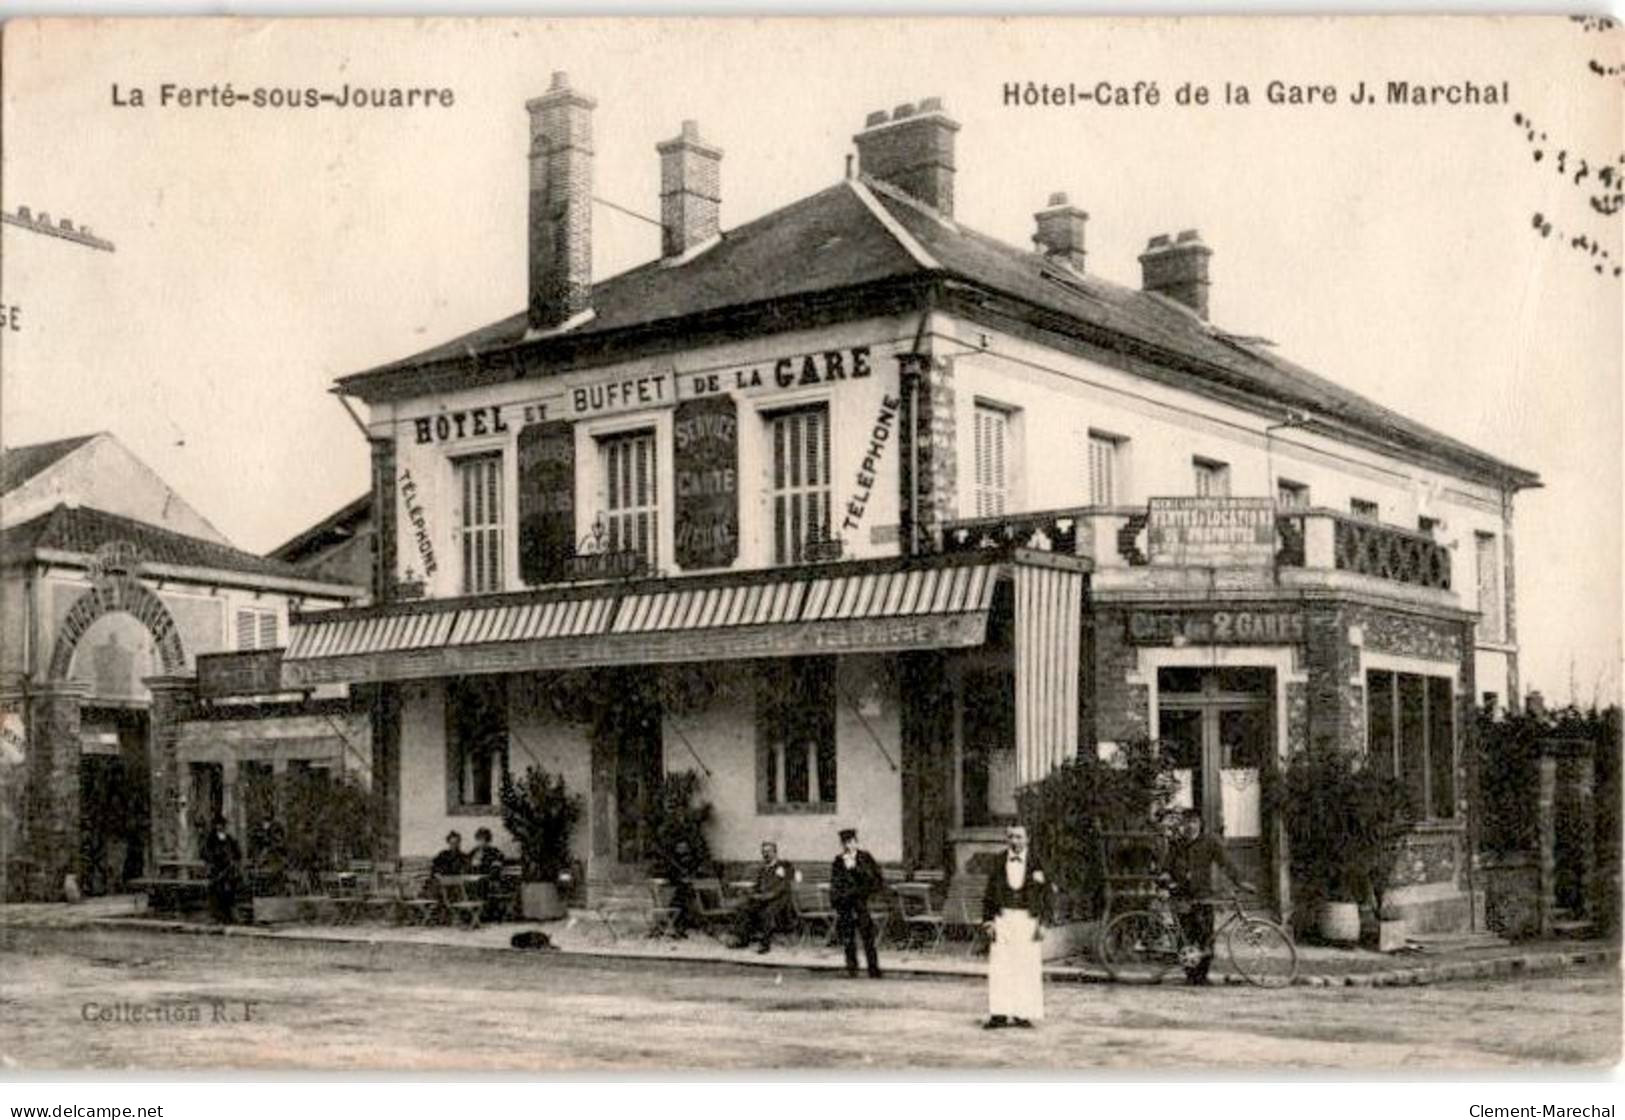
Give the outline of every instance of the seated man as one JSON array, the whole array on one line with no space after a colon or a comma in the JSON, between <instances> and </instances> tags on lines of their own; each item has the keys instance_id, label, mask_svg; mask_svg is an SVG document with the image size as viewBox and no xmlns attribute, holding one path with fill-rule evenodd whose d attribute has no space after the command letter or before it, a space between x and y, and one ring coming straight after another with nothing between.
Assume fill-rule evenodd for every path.
<instances>
[{"instance_id":1,"label":"seated man","mask_svg":"<svg viewBox=\"0 0 1625 1120\"><path fill-rule=\"evenodd\" d=\"M1210 899L1213 893L1212 868L1217 864L1241 890L1252 891L1254 886L1243 881L1241 873L1230 857L1222 839L1203 834L1203 819L1200 809L1184 810L1178 826L1179 830L1170 842L1167 868L1172 887L1171 891L1186 939L1199 948L1200 956L1185 967L1188 983L1195 985L1208 985L1208 972L1213 959L1214 911Z\"/></svg>"},{"instance_id":2,"label":"seated man","mask_svg":"<svg viewBox=\"0 0 1625 1120\"><path fill-rule=\"evenodd\" d=\"M493 844L493 834L489 828L481 827L475 831L475 846L468 855L468 862L472 873L484 876L501 876L505 860L504 853Z\"/></svg>"},{"instance_id":3,"label":"seated man","mask_svg":"<svg viewBox=\"0 0 1625 1120\"><path fill-rule=\"evenodd\" d=\"M734 919L734 948L742 948L754 940L758 942L758 953L770 952L773 934L781 928L791 911L793 885L795 874L792 864L778 858L777 847L774 842L764 842L761 847L762 863L757 870L755 884L738 909Z\"/></svg>"},{"instance_id":4,"label":"seated man","mask_svg":"<svg viewBox=\"0 0 1625 1120\"><path fill-rule=\"evenodd\" d=\"M438 877L465 875L469 872L468 856L461 848L462 838L459 832L453 830L447 834L445 848L434 857L431 866L432 875Z\"/></svg>"}]
</instances>

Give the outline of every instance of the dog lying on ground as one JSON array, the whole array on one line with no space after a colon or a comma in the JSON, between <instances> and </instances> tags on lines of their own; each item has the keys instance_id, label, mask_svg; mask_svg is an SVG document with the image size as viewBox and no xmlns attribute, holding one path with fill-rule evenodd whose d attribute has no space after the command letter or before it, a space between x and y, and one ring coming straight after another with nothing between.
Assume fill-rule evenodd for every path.
<instances>
[{"instance_id":1,"label":"dog lying on ground","mask_svg":"<svg viewBox=\"0 0 1625 1120\"><path fill-rule=\"evenodd\" d=\"M533 950L556 951L556 947L552 943L550 937L544 932L537 930L526 930L513 934L510 940L511 947L516 949Z\"/></svg>"}]
</instances>

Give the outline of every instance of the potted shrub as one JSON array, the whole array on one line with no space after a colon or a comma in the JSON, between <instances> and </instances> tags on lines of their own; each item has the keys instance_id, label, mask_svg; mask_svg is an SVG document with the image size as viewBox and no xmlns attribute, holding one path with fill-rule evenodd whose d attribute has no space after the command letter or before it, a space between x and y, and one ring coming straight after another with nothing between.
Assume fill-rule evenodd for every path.
<instances>
[{"instance_id":1,"label":"potted shrub","mask_svg":"<svg viewBox=\"0 0 1625 1120\"><path fill-rule=\"evenodd\" d=\"M1364 766L1362 757L1355 752L1322 746L1292 756L1276 794L1276 808L1287 832L1293 878L1305 906L1300 913L1312 907L1321 938L1331 942L1356 943L1360 934L1360 902L1376 895L1380 915L1383 895L1410 821L1403 784Z\"/></svg>"},{"instance_id":2,"label":"potted shrub","mask_svg":"<svg viewBox=\"0 0 1625 1120\"><path fill-rule=\"evenodd\" d=\"M567 915L559 887L560 878L569 870L571 862L571 836L583 810L581 797L568 792L563 776L530 766L519 781L504 773L500 792L503 824L519 848L522 866L521 913L532 920L555 920Z\"/></svg>"}]
</instances>

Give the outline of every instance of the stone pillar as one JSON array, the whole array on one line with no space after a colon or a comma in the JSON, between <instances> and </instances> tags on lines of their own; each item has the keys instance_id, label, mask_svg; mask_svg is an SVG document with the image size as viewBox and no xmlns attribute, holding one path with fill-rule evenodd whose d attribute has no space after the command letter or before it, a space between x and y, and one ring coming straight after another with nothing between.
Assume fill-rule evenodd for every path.
<instances>
[{"instance_id":1,"label":"stone pillar","mask_svg":"<svg viewBox=\"0 0 1625 1120\"><path fill-rule=\"evenodd\" d=\"M905 864L917 868L949 868L948 828L953 816L952 745L953 698L947 676L946 660L941 651L909 651L899 655L899 689L901 745L902 827L902 856Z\"/></svg>"},{"instance_id":2,"label":"stone pillar","mask_svg":"<svg viewBox=\"0 0 1625 1120\"><path fill-rule=\"evenodd\" d=\"M77 681L62 681L30 686L27 691L27 757L25 762L24 841L31 870L25 889L27 897L42 900L60 900L66 874L80 875L81 831L80 803L81 707L87 689Z\"/></svg>"},{"instance_id":3,"label":"stone pillar","mask_svg":"<svg viewBox=\"0 0 1625 1120\"><path fill-rule=\"evenodd\" d=\"M179 727L193 715L197 701L196 677L167 675L147 678L143 681L151 692L150 721L150 768L151 840L149 844L149 864L188 859L184 821L187 794L186 781L178 756Z\"/></svg>"},{"instance_id":4,"label":"stone pillar","mask_svg":"<svg viewBox=\"0 0 1625 1120\"><path fill-rule=\"evenodd\" d=\"M401 686L393 683L374 685L372 709L372 788L378 796L379 818L376 823L379 859L400 859L400 801Z\"/></svg>"},{"instance_id":5,"label":"stone pillar","mask_svg":"<svg viewBox=\"0 0 1625 1120\"><path fill-rule=\"evenodd\" d=\"M954 371L952 359L933 357L927 344L921 352L898 355L906 410L899 439L900 469L900 551L907 556L937 552L943 522L957 516L957 475Z\"/></svg>"},{"instance_id":6,"label":"stone pillar","mask_svg":"<svg viewBox=\"0 0 1625 1120\"><path fill-rule=\"evenodd\" d=\"M373 579L372 594L376 602L385 603L394 600L397 575L397 542L396 445L393 439L371 439L370 444L372 459L372 513L374 538ZM418 573L422 578L427 579L426 573Z\"/></svg>"},{"instance_id":7,"label":"stone pillar","mask_svg":"<svg viewBox=\"0 0 1625 1120\"><path fill-rule=\"evenodd\" d=\"M1549 937L1552 933L1556 907L1555 874L1556 798L1557 758L1553 753L1543 751L1538 761L1537 822L1537 863L1539 888L1538 909L1538 932L1541 937Z\"/></svg>"}]
</instances>

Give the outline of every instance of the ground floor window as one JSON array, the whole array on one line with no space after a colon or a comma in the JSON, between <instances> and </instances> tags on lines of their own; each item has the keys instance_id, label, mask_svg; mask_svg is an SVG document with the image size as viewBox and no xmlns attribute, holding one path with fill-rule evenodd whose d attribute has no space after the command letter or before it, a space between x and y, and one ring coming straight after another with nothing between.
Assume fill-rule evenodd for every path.
<instances>
[{"instance_id":1,"label":"ground floor window","mask_svg":"<svg viewBox=\"0 0 1625 1120\"><path fill-rule=\"evenodd\" d=\"M1371 764L1383 773L1401 779L1407 790L1411 811L1416 819L1450 819L1455 817L1455 731L1453 683L1449 677L1376 670L1367 673L1368 748Z\"/></svg>"},{"instance_id":2,"label":"ground floor window","mask_svg":"<svg viewBox=\"0 0 1625 1120\"><path fill-rule=\"evenodd\" d=\"M978 827L1013 822L1017 815L1015 729L1015 699L1013 667L967 669L963 682L960 767L961 822L964 827Z\"/></svg>"},{"instance_id":3,"label":"ground floor window","mask_svg":"<svg viewBox=\"0 0 1625 1120\"><path fill-rule=\"evenodd\" d=\"M453 678L448 684L446 711L447 723L448 809L455 811L471 809L495 810L501 777L507 766L508 724L506 678L499 676Z\"/></svg>"},{"instance_id":4,"label":"ground floor window","mask_svg":"<svg viewBox=\"0 0 1625 1120\"><path fill-rule=\"evenodd\" d=\"M793 658L768 663L757 677L758 803L762 811L794 811L798 809L833 812L837 801L836 694L836 665L834 657Z\"/></svg>"}]
</instances>

